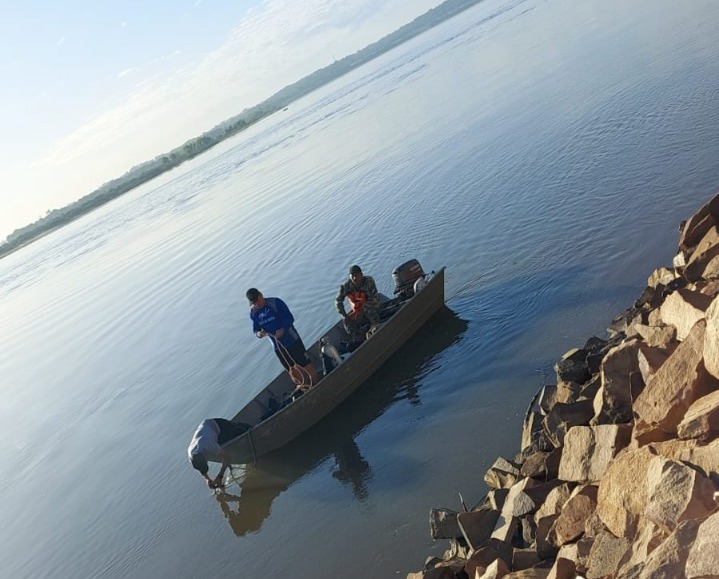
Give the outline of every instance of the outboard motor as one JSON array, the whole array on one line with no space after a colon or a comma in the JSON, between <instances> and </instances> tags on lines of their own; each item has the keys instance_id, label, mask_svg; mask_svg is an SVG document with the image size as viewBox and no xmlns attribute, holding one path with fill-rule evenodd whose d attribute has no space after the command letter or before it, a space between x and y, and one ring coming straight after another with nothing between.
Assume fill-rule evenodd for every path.
<instances>
[{"instance_id":1,"label":"outboard motor","mask_svg":"<svg viewBox=\"0 0 719 579\"><path fill-rule=\"evenodd\" d=\"M330 342L328 337L326 336L320 340L322 358L324 373L326 375L341 364L343 360L336 347Z\"/></svg>"},{"instance_id":2,"label":"outboard motor","mask_svg":"<svg viewBox=\"0 0 719 579\"><path fill-rule=\"evenodd\" d=\"M403 299L407 299L412 297L416 293L414 288L416 281L424 277L424 273L417 259L412 259L397 267L392 273L393 278L395 285L394 295Z\"/></svg>"}]
</instances>

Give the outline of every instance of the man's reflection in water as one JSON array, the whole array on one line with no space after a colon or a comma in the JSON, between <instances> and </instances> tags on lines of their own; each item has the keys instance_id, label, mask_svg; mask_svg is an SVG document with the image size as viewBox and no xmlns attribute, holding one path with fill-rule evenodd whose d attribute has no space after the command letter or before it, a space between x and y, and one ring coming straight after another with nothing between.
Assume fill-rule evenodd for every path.
<instances>
[{"instance_id":1,"label":"man's reflection in water","mask_svg":"<svg viewBox=\"0 0 719 579\"><path fill-rule=\"evenodd\" d=\"M419 396L418 389L416 381L412 379L403 384L404 394L409 403L413 406L419 406L422 404L421 400Z\"/></svg>"},{"instance_id":2,"label":"man's reflection in water","mask_svg":"<svg viewBox=\"0 0 719 579\"><path fill-rule=\"evenodd\" d=\"M369 464L362 456L358 447L353 439L348 439L335 451L334 456L336 463L336 468L332 472L332 477L344 483L349 483L356 498L361 501L368 497L367 483L371 476L371 468Z\"/></svg>"},{"instance_id":3,"label":"man's reflection in water","mask_svg":"<svg viewBox=\"0 0 719 579\"><path fill-rule=\"evenodd\" d=\"M253 470L246 471L241 467L236 467L229 480L230 485L237 483L241 489L239 495L222 488L215 493L215 497L225 518L235 535L242 536L259 530L263 522L270 514L272 501L289 486L290 481L263 473L258 479L254 479L257 473ZM332 471L332 476L339 481L350 486L355 497L361 501L368 498L367 484L371 477L371 466L362 456L359 449L353 439L347 439L334 451L335 467ZM256 487L255 483L260 481L262 486Z\"/></svg>"},{"instance_id":4,"label":"man's reflection in water","mask_svg":"<svg viewBox=\"0 0 719 579\"><path fill-rule=\"evenodd\" d=\"M270 489L254 490L250 492L242 492L238 496L224 489L218 490L215 495L223 514L235 535L240 536L259 530L264 520L269 516L271 504L274 499L283 489Z\"/></svg>"}]
</instances>

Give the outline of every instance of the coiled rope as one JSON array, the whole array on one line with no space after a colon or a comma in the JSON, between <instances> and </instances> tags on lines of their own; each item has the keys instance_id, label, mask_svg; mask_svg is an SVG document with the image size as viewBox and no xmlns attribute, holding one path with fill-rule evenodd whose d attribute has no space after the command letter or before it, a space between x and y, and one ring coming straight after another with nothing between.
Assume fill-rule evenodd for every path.
<instances>
[{"instance_id":1,"label":"coiled rope","mask_svg":"<svg viewBox=\"0 0 719 579\"><path fill-rule=\"evenodd\" d=\"M290 377L300 390L305 391L313 386L312 376L307 369L299 365L292 357L287 349L276 335L268 332L265 332L269 337L273 339L283 360L289 368Z\"/></svg>"}]
</instances>

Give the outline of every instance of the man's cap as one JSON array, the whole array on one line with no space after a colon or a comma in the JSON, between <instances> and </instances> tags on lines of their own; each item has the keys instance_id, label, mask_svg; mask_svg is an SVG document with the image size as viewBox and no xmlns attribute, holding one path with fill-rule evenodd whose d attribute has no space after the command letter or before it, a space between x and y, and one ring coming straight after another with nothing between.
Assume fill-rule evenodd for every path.
<instances>
[{"instance_id":1,"label":"man's cap","mask_svg":"<svg viewBox=\"0 0 719 579\"><path fill-rule=\"evenodd\" d=\"M362 274L362 270L361 270L360 266L356 265L352 265L350 268L349 273L350 275L357 274Z\"/></svg>"},{"instance_id":2,"label":"man's cap","mask_svg":"<svg viewBox=\"0 0 719 579\"><path fill-rule=\"evenodd\" d=\"M246 291L246 296L249 301L254 303L259 298L260 294L259 290L255 288L251 288Z\"/></svg>"},{"instance_id":3,"label":"man's cap","mask_svg":"<svg viewBox=\"0 0 719 579\"><path fill-rule=\"evenodd\" d=\"M209 466L207 461L202 453L193 454L191 458L191 463L194 469L199 470L200 474L205 475L209 471Z\"/></svg>"}]
</instances>

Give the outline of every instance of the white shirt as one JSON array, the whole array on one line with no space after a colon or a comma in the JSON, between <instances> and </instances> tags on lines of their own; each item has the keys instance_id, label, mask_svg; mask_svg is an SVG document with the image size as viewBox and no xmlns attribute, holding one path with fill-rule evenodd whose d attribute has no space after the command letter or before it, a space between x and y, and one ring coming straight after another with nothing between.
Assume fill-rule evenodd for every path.
<instances>
[{"instance_id":1,"label":"white shirt","mask_svg":"<svg viewBox=\"0 0 719 579\"><path fill-rule=\"evenodd\" d=\"M194 455L202 454L203 455L208 452L212 454L217 455L221 452L221 448L218 442L220 431L219 425L212 419L208 419L199 424L195 432L188 448L188 456L191 461Z\"/></svg>"}]
</instances>

